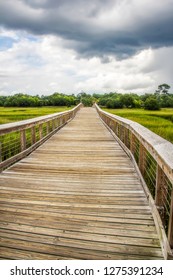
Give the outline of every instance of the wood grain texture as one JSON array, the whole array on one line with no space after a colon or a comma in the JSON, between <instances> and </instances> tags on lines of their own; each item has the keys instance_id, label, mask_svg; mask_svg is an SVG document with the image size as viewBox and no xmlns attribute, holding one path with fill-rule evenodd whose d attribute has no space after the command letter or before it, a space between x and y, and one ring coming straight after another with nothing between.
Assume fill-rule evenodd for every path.
<instances>
[{"instance_id":1,"label":"wood grain texture","mask_svg":"<svg viewBox=\"0 0 173 280\"><path fill-rule=\"evenodd\" d=\"M141 184L132 162L100 120L94 108L83 108L72 121L30 155L1 173L0 178L0 259L7 259L137 259L163 259L163 257L151 212Z\"/></svg>"}]
</instances>

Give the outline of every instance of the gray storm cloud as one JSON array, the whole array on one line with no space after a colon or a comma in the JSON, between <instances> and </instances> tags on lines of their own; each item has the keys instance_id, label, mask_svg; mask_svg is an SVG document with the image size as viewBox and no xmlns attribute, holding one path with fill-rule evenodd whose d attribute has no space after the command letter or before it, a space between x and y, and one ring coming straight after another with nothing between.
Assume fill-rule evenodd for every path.
<instances>
[{"instance_id":1,"label":"gray storm cloud","mask_svg":"<svg viewBox=\"0 0 173 280\"><path fill-rule=\"evenodd\" d=\"M154 0L103 0L88 1L80 0L13 0L7 0L5 1L0 1L0 24L5 27L10 29L25 30L31 33L39 35L50 34L56 35L62 38L66 47L72 48L77 52L79 56L88 57L96 56L101 57L108 55L113 55L120 59L129 57L142 50L149 47L154 48L159 48L165 46L173 46L173 0L166 0L161 4Z\"/></svg>"}]
</instances>

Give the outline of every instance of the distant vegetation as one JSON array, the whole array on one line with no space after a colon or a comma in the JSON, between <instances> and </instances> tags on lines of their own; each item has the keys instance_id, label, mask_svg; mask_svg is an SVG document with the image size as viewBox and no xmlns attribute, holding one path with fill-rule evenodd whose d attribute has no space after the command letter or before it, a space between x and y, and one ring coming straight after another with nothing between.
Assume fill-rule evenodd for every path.
<instances>
[{"instance_id":1,"label":"distant vegetation","mask_svg":"<svg viewBox=\"0 0 173 280\"><path fill-rule=\"evenodd\" d=\"M68 107L76 105L80 102L80 97L81 96L77 97L74 95L68 95L57 93L55 93L49 96L31 96L27 94L19 93L11 96L0 96L0 106L7 107L33 107L52 106L66 106Z\"/></svg>"},{"instance_id":2,"label":"distant vegetation","mask_svg":"<svg viewBox=\"0 0 173 280\"><path fill-rule=\"evenodd\" d=\"M84 106L92 106L94 102L97 102L100 106L111 109L132 108L143 108L147 110L158 110L161 108L173 108L173 94L169 93L170 86L166 84L158 85L158 88L155 93L139 95L131 93L127 94L123 94L114 92L102 94L97 94L95 93L91 95L83 92L78 94L77 96L73 94L69 95L64 94L60 93L55 93L51 95L47 96L41 95L31 96L27 94L20 93L10 96L0 96L0 106L7 107L31 107L54 106L66 106L68 107L77 105L80 102L82 102Z\"/></svg>"},{"instance_id":3,"label":"distant vegetation","mask_svg":"<svg viewBox=\"0 0 173 280\"><path fill-rule=\"evenodd\" d=\"M155 91L155 93L141 95L133 94L128 94L112 93L101 95L94 95L92 96L98 99L98 104L101 106L111 109L133 108L143 108L147 110L158 110L161 108L173 108L173 94L169 93L170 86L166 84L163 84L158 86L158 90Z\"/></svg>"}]
</instances>

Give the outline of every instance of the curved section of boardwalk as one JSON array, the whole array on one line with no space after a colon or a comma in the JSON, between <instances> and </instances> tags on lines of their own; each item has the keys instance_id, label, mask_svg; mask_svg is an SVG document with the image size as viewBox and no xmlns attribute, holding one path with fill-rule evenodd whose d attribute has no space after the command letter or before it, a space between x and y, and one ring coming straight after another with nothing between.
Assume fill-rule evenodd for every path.
<instances>
[{"instance_id":1,"label":"curved section of boardwalk","mask_svg":"<svg viewBox=\"0 0 173 280\"><path fill-rule=\"evenodd\" d=\"M5 259L159 259L163 258L154 223L148 203L137 175L131 161L100 120L94 108L81 109L74 120L57 133L49 140L29 156L12 166L0 175L0 258Z\"/></svg>"}]
</instances>

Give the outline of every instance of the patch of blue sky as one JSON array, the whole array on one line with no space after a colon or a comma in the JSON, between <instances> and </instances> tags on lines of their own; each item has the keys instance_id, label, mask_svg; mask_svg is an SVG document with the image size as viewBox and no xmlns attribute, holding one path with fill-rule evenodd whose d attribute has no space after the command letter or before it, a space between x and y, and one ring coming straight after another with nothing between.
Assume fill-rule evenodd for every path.
<instances>
[{"instance_id":1,"label":"patch of blue sky","mask_svg":"<svg viewBox=\"0 0 173 280\"><path fill-rule=\"evenodd\" d=\"M32 42L37 42L41 40L40 38L30 34L29 34L25 36L26 38L27 39Z\"/></svg>"},{"instance_id":2,"label":"patch of blue sky","mask_svg":"<svg viewBox=\"0 0 173 280\"><path fill-rule=\"evenodd\" d=\"M27 65L27 66L35 68L39 68L45 65L45 61L41 58L42 57L38 55L34 55L31 53L32 54L18 55L17 57L18 61L23 64Z\"/></svg>"},{"instance_id":3,"label":"patch of blue sky","mask_svg":"<svg viewBox=\"0 0 173 280\"><path fill-rule=\"evenodd\" d=\"M0 36L0 49L1 51L6 50L13 47L13 44L16 43L17 40L13 39L14 38L4 36Z\"/></svg>"},{"instance_id":4,"label":"patch of blue sky","mask_svg":"<svg viewBox=\"0 0 173 280\"><path fill-rule=\"evenodd\" d=\"M20 31L22 30L18 31L17 30L16 34L20 40L24 39L29 41L32 42L38 42L42 41L42 40L41 36L33 34L30 33L26 31Z\"/></svg>"}]
</instances>

